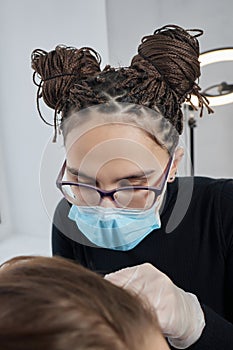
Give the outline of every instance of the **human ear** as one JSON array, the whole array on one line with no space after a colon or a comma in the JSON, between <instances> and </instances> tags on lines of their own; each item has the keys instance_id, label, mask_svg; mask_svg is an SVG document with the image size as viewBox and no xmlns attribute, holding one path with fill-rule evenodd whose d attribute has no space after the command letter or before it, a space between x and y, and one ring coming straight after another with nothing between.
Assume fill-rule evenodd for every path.
<instances>
[{"instance_id":1,"label":"human ear","mask_svg":"<svg viewBox=\"0 0 233 350\"><path fill-rule=\"evenodd\" d=\"M184 151L182 147L178 147L175 151L174 155L174 159L170 170L167 182L172 182L176 179L175 178L177 172L178 166L183 157L184 153Z\"/></svg>"}]
</instances>

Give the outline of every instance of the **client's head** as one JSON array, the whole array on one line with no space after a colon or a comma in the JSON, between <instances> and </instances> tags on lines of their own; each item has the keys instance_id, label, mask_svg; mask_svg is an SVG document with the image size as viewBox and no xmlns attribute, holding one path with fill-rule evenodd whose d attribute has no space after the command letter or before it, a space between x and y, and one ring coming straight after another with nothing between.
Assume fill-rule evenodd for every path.
<instances>
[{"instance_id":1,"label":"client's head","mask_svg":"<svg viewBox=\"0 0 233 350\"><path fill-rule=\"evenodd\" d=\"M0 266L0 339L1 349L8 350L32 350L46 349L53 350L85 350L89 349L102 350L167 350L168 346L161 333L156 317L146 304L136 296L114 285L92 272L76 264L61 258L31 257L19 257L10 260Z\"/></svg>"}]
</instances>

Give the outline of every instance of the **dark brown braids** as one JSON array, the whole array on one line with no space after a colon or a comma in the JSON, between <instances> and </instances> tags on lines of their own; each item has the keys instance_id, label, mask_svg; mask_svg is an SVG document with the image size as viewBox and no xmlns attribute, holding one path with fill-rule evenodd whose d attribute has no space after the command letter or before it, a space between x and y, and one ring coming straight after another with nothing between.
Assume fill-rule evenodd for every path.
<instances>
[{"instance_id":1,"label":"dark brown braids","mask_svg":"<svg viewBox=\"0 0 233 350\"><path fill-rule=\"evenodd\" d=\"M200 116L202 116L203 107L206 106L209 114L213 112L208 105L208 101L200 92L200 88L195 81L200 77L199 50L199 44L197 38L204 32L196 29L187 30L175 25L167 25L155 31L153 35L144 36L138 48L138 54L134 56L129 67L115 68L107 66L101 71L100 67L101 59L99 55L95 50L85 47L80 49L58 45L53 51L48 52L37 49L32 52L33 81L38 86L37 99L37 105L40 116L47 123L41 114L38 101L42 97L45 103L55 111L54 116L55 138L57 132L58 114L61 113L61 123L68 117L72 110L80 110L95 105L106 103L112 98L119 102L135 103L153 109L159 108L164 117L168 119L181 135L183 124L183 117L181 105L184 101L188 101L196 111L197 108L191 104L191 94L197 96L200 109ZM40 77L40 84L35 82L36 74ZM191 35L192 30L198 33L195 35Z\"/></svg>"}]
</instances>

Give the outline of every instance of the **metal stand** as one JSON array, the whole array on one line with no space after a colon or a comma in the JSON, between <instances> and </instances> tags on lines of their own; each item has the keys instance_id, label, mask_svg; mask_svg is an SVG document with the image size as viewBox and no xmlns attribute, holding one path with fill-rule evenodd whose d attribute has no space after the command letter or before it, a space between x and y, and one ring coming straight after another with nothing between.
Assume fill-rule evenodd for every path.
<instances>
[{"instance_id":1,"label":"metal stand","mask_svg":"<svg viewBox=\"0 0 233 350\"><path fill-rule=\"evenodd\" d=\"M196 120L194 116L194 113L190 113L194 110L193 109L190 105L188 108L190 112L189 119L188 118L188 123L190 130L190 152L191 164L191 168L190 170L191 176L194 176L194 129L197 125L196 124Z\"/></svg>"}]
</instances>

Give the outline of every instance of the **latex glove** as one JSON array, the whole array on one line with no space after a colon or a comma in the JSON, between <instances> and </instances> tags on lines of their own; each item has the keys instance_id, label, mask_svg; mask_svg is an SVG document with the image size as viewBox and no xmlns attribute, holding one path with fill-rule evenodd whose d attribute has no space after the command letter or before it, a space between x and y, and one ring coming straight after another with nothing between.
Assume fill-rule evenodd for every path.
<instances>
[{"instance_id":1,"label":"latex glove","mask_svg":"<svg viewBox=\"0 0 233 350\"><path fill-rule=\"evenodd\" d=\"M105 276L105 279L115 284L124 288L135 292L143 299L147 299L150 304L156 311L160 326L164 336L168 337L169 343L174 347L180 349L184 349L190 346L198 340L201 335L205 325L204 314L197 298L194 294L188 293L176 286L167 276L152 265L146 262L145 264L123 269Z\"/></svg>"}]
</instances>

